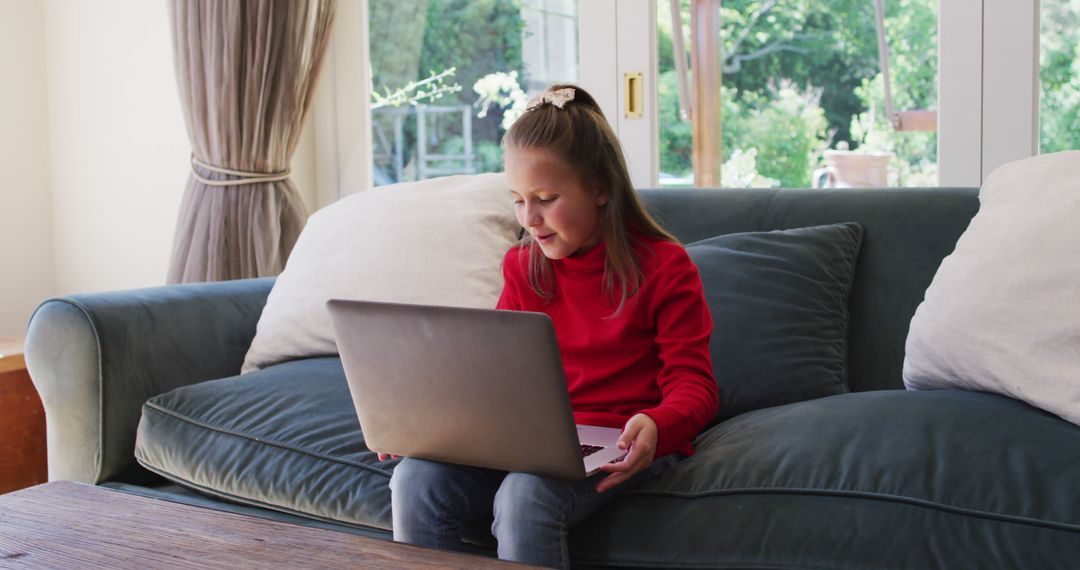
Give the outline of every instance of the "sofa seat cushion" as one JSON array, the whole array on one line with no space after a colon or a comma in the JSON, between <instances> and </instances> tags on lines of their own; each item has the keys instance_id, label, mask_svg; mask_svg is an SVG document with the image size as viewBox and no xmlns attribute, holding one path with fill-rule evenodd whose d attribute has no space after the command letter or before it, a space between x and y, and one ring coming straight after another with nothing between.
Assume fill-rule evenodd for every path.
<instances>
[{"instance_id":1,"label":"sofa seat cushion","mask_svg":"<svg viewBox=\"0 0 1080 570\"><path fill-rule=\"evenodd\" d=\"M986 393L890 390L839 395L751 412L723 422L698 437L695 455L576 527L569 536L575 561L594 565L681 567L1054 567L1037 563L1054 552L1057 561L1080 559L1080 428L1016 400ZM222 498L358 528L391 529L389 478L396 461L382 463L365 447L338 358L318 358L276 365L255 373L180 388L147 401L139 428L135 455L142 465L177 483ZM481 520L467 532L470 539L484 544L486 523Z\"/></svg>"},{"instance_id":2,"label":"sofa seat cushion","mask_svg":"<svg viewBox=\"0 0 1080 570\"><path fill-rule=\"evenodd\" d=\"M395 461L381 462L366 448L338 357L299 360L276 365L251 374L190 385L152 398L144 405L136 442L136 459L145 467L187 487L230 500L344 524L383 529L391 528L389 478Z\"/></svg>"},{"instance_id":3,"label":"sofa seat cushion","mask_svg":"<svg viewBox=\"0 0 1080 570\"><path fill-rule=\"evenodd\" d=\"M930 568L937 567L1055 567L1080 555L1080 428L1021 402L986 393L954 391L912 392L894 390L845 394L747 413L709 429L695 442L696 454L579 526L571 536L574 557L581 562L631 566L704 567Z\"/></svg>"}]
</instances>

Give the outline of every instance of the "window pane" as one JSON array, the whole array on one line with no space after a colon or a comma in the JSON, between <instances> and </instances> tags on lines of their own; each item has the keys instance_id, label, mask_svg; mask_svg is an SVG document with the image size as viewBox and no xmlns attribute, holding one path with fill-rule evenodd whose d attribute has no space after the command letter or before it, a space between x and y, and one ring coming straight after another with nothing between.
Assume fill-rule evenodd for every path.
<instances>
[{"instance_id":1,"label":"window pane","mask_svg":"<svg viewBox=\"0 0 1080 570\"><path fill-rule=\"evenodd\" d=\"M374 0L369 3L370 51L373 81L372 128L375 185L453 174L501 171L500 138L532 94L554 82L576 82L578 73L577 13L575 0Z\"/></svg>"},{"instance_id":2,"label":"window pane","mask_svg":"<svg viewBox=\"0 0 1080 570\"><path fill-rule=\"evenodd\" d=\"M1080 149L1080 31L1080 0L1043 0L1041 4L1040 63L1040 152L1046 153L1064 150Z\"/></svg>"},{"instance_id":3,"label":"window pane","mask_svg":"<svg viewBox=\"0 0 1080 570\"><path fill-rule=\"evenodd\" d=\"M722 185L728 187L888 186L937 186L936 88L937 78L937 0L894 0L884 3L884 34L889 53L888 61L893 108L903 119L899 127L887 119L874 1L849 0L762 2L755 0L723 0L721 11L721 38L723 43L722 134L723 150ZM692 185L692 127L679 101L679 81L675 61L671 1L679 3L686 49L690 48L691 0L658 0L659 51L660 177L661 185Z\"/></svg>"}]
</instances>

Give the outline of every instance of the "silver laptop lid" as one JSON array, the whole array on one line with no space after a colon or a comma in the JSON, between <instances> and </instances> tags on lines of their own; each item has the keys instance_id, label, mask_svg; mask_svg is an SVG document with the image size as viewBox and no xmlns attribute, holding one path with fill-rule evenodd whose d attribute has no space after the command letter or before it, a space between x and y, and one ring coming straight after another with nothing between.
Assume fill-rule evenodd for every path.
<instances>
[{"instance_id":1,"label":"silver laptop lid","mask_svg":"<svg viewBox=\"0 0 1080 570\"><path fill-rule=\"evenodd\" d=\"M586 476L553 326L549 316L537 313L341 300L330 300L327 304L352 397L368 448L377 452L556 477L576 479Z\"/></svg>"}]
</instances>

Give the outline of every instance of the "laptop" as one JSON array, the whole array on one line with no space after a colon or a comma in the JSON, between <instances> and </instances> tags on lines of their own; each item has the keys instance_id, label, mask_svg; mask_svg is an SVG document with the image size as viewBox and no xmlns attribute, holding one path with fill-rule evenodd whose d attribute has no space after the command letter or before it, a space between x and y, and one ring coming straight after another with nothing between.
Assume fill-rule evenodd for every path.
<instances>
[{"instance_id":1,"label":"laptop","mask_svg":"<svg viewBox=\"0 0 1080 570\"><path fill-rule=\"evenodd\" d=\"M376 452L566 479L582 479L626 454L616 447L620 429L575 425L553 324L547 315L539 313L332 299L327 304L351 395L368 448Z\"/></svg>"}]
</instances>

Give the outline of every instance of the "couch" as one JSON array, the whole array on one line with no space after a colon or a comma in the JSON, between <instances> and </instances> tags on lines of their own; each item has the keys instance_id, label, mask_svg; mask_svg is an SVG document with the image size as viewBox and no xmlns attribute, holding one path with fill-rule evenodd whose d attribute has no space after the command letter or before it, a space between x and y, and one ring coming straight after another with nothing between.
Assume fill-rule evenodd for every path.
<instances>
[{"instance_id":1,"label":"couch","mask_svg":"<svg viewBox=\"0 0 1080 570\"><path fill-rule=\"evenodd\" d=\"M574 563L583 567L778 568L1074 568L1080 558L1080 427L1021 402L995 394L952 390L908 391L901 378L908 325L936 271L979 207L978 188L927 189L745 190L641 190L648 207L685 243L724 234L857 222L864 232L848 304L845 389L843 393L750 411L712 425L695 440L696 454L572 530L570 538ZM256 279L70 296L45 300L29 322L27 364L47 410L50 479L71 479L153 497L384 538L391 537L388 480L395 462L380 462L365 448L338 358L330 355L294 360L241 376L239 371L274 279ZM493 554L483 520L467 531L478 552Z\"/></svg>"}]
</instances>

